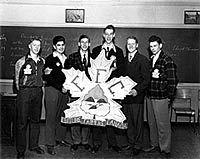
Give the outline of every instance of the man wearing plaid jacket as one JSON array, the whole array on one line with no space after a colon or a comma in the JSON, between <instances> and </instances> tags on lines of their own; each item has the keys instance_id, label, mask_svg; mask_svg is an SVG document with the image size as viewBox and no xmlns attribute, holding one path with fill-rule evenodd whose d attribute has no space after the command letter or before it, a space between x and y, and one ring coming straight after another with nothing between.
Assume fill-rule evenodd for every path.
<instances>
[{"instance_id":1,"label":"man wearing plaid jacket","mask_svg":"<svg viewBox=\"0 0 200 159\"><path fill-rule=\"evenodd\" d=\"M173 102L172 101L175 95L176 88L178 81L176 74L176 65L173 61L172 58L165 54L162 50L162 46L163 46L161 38L154 35L149 38L149 48L152 54L151 59L151 78L148 90L147 107L147 117L150 130L150 141L151 147L145 151L150 152L154 152L158 149L161 155L168 156L170 155L171 143L171 128L169 116L169 102Z\"/></svg>"}]
</instances>

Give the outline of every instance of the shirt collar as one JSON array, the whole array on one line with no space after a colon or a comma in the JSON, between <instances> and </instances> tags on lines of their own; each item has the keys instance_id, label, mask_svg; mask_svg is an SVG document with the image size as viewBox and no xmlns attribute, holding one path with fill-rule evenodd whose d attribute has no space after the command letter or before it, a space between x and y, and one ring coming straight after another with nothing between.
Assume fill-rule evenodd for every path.
<instances>
[{"instance_id":1,"label":"shirt collar","mask_svg":"<svg viewBox=\"0 0 200 159\"><path fill-rule=\"evenodd\" d=\"M87 50L85 53L85 51L80 50L81 57L83 58L84 54L86 55L87 58L88 52Z\"/></svg>"},{"instance_id":2,"label":"shirt collar","mask_svg":"<svg viewBox=\"0 0 200 159\"><path fill-rule=\"evenodd\" d=\"M156 58L156 59L160 56L161 50L156 54L151 56L151 59Z\"/></svg>"},{"instance_id":3,"label":"shirt collar","mask_svg":"<svg viewBox=\"0 0 200 159\"><path fill-rule=\"evenodd\" d=\"M112 48L114 51L115 52L116 52L116 48L114 44L114 43L109 44L105 43L102 45L102 49L103 47L107 52L107 48L109 48L109 52Z\"/></svg>"},{"instance_id":4,"label":"shirt collar","mask_svg":"<svg viewBox=\"0 0 200 159\"><path fill-rule=\"evenodd\" d=\"M62 56L66 57L64 53L62 54L59 53L55 51L53 53L53 57L58 57Z\"/></svg>"},{"instance_id":5,"label":"shirt collar","mask_svg":"<svg viewBox=\"0 0 200 159\"><path fill-rule=\"evenodd\" d=\"M134 56L136 54L137 50L133 51L135 52L129 52L129 55Z\"/></svg>"},{"instance_id":6,"label":"shirt collar","mask_svg":"<svg viewBox=\"0 0 200 159\"><path fill-rule=\"evenodd\" d=\"M36 58L36 62L39 61L40 61L40 56L37 56ZM33 59L33 57L29 54L28 53L28 58L30 58L34 60L35 61L35 59Z\"/></svg>"}]
</instances>

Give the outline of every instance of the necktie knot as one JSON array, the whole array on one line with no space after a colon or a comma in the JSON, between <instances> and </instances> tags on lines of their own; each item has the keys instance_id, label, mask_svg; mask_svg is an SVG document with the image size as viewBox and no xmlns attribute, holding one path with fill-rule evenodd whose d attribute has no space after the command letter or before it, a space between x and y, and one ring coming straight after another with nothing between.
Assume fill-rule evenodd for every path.
<instances>
[{"instance_id":1,"label":"necktie knot","mask_svg":"<svg viewBox=\"0 0 200 159\"><path fill-rule=\"evenodd\" d=\"M86 55L84 53L83 58L83 68L85 71L86 67Z\"/></svg>"},{"instance_id":2,"label":"necktie knot","mask_svg":"<svg viewBox=\"0 0 200 159\"><path fill-rule=\"evenodd\" d=\"M109 52L109 47L107 47L107 52Z\"/></svg>"},{"instance_id":3,"label":"necktie knot","mask_svg":"<svg viewBox=\"0 0 200 159\"><path fill-rule=\"evenodd\" d=\"M86 65L86 55L84 53L83 60L83 64Z\"/></svg>"},{"instance_id":4,"label":"necktie knot","mask_svg":"<svg viewBox=\"0 0 200 159\"><path fill-rule=\"evenodd\" d=\"M132 55L130 54L129 54L129 61L130 63L132 59Z\"/></svg>"},{"instance_id":5,"label":"necktie knot","mask_svg":"<svg viewBox=\"0 0 200 159\"><path fill-rule=\"evenodd\" d=\"M109 54L109 47L106 48L105 56L108 60Z\"/></svg>"}]
</instances>

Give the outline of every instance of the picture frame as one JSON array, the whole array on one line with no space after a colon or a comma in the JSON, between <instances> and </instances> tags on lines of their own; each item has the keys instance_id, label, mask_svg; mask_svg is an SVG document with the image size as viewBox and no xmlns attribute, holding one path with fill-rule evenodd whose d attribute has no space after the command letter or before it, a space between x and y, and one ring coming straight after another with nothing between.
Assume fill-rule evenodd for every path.
<instances>
[{"instance_id":1,"label":"picture frame","mask_svg":"<svg viewBox=\"0 0 200 159\"><path fill-rule=\"evenodd\" d=\"M66 9L65 15L66 14L65 22L68 23L84 23L85 13L85 9Z\"/></svg>"},{"instance_id":2,"label":"picture frame","mask_svg":"<svg viewBox=\"0 0 200 159\"><path fill-rule=\"evenodd\" d=\"M200 10L187 10L185 11L184 12L184 24L200 24Z\"/></svg>"}]
</instances>

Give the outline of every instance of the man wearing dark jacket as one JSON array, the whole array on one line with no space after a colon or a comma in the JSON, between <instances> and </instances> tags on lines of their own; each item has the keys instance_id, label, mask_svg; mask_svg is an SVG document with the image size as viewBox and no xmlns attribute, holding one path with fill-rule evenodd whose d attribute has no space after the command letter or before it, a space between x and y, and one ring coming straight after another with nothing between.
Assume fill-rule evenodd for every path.
<instances>
[{"instance_id":1,"label":"man wearing dark jacket","mask_svg":"<svg viewBox=\"0 0 200 159\"><path fill-rule=\"evenodd\" d=\"M60 36L55 36L53 40L53 53L51 54L45 59L44 72L43 78L45 82L45 96L46 106L45 104L46 112L46 118L45 133L45 137L47 149L47 152L52 155L56 154L54 147L57 144L64 146L67 146L68 143L65 140L65 136L67 128L66 127L61 125L61 114L63 110L65 105L66 105L67 108L68 96L67 91L62 85L65 81L65 76L63 72L61 71L64 66L65 61L67 58L65 54L64 55L65 49L65 41L64 37Z\"/></svg>"},{"instance_id":2,"label":"man wearing dark jacket","mask_svg":"<svg viewBox=\"0 0 200 159\"><path fill-rule=\"evenodd\" d=\"M115 60L111 66L112 72L108 80L107 81L115 77L119 77L123 75L124 67L124 57L122 49L115 45L114 39L115 37L115 27L111 25L108 25L108 26L104 28L103 37L103 44L94 48L92 51L91 57L94 59L102 52L102 48L103 50L104 48L105 56L109 61L111 57L112 58L115 58ZM115 132L115 128L114 128L111 126L107 126L106 129L107 131L108 147L113 149L113 150L117 152L121 152L121 148L118 145ZM102 136L101 127L95 127L97 126L93 127L93 144L92 153L96 153L99 149L102 144Z\"/></svg>"},{"instance_id":3,"label":"man wearing dark jacket","mask_svg":"<svg viewBox=\"0 0 200 159\"><path fill-rule=\"evenodd\" d=\"M88 72L88 68L91 66L90 61L90 40L88 36L83 34L79 37L78 46L78 51L69 55L69 56L65 63L65 69L69 69L73 67L76 71L77 70L85 72L86 76L90 79L89 73ZM86 125L74 124L71 127L71 132L72 136L73 144L71 147L71 151L76 151L81 144L83 145L86 150L90 150L89 139L90 127ZM71 96L70 101L71 102L72 102L76 100L78 98L72 98Z\"/></svg>"},{"instance_id":4,"label":"man wearing dark jacket","mask_svg":"<svg viewBox=\"0 0 200 159\"><path fill-rule=\"evenodd\" d=\"M132 155L138 155L142 147L143 141L144 123L144 99L146 90L148 86L150 80L150 76L149 63L148 58L138 52L138 41L136 37L132 36L127 38L126 45L127 55L125 61L125 76L129 76L132 80L136 82L138 84L133 88L132 88L128 95L127 95L123 101L123 110L127 118L128 124L127 134L129 147L132 149Z\"/></svg>"},{"instance_id":5,"label":"man wearing dark jacket","mask_svg":"<svg viewBox=\"0 0 200 159\"><path fill-rule=\"evenodd\" d=\"M25 154L27 142L26 134L28 123L29 125L29 142L28 149L39 154L45 154L44 150L39 147L40 123L40 118L42 106L42 99L43 93L42 89L43 85L42 75L42 71L44 64L44 59L40 56L41 46L41 39L33 38L28 45L29 51L26 56L24 56L17 61L15 65L15 77L16 87L18 91L17 100L17 107L16 111L17 121L17 132L16 139L17 159L21 159L25 158Z\"/></svg>"}]
</instances>

